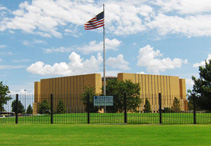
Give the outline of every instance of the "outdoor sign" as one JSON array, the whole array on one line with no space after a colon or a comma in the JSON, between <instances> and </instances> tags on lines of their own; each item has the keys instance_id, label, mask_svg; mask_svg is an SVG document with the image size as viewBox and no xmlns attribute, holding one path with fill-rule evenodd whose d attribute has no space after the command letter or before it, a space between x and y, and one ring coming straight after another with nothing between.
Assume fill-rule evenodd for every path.
<instances>
[{"instance_id":1,"label":"outdoor sign","mask_svg":"<svg viewBox=\"0 0 211 146\"><path fill-rule=\"evenodd\" d=\"M113 106L113 96L94 96L94 106Z\"/></svg>"}]
</instances>

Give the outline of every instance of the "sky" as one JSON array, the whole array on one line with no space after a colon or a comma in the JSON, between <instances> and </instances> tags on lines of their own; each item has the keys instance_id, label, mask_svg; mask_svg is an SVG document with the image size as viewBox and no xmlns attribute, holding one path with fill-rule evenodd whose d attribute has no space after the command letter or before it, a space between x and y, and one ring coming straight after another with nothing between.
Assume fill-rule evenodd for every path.
<instances>
[{"instance_id":1,"label":"sky","mask_svg":"<svg viewBox=\"0 0 211 146\"><path fill-rule=\"evenodd\" d=\"M135 0L40 0L0 0L0 81L7 85L12 93L33 93L34 89L34 82L41 80L39 79L95 73L103 73L103 27L93 30L85 30L83 25L92 18L103 10L103 4L105 4L105 24L106 72L106 76L117 76L117 73L141 73L148 74L177 76L186 79L186 89L192 89L193 83L191 79L192 76L199 77L199 72L198 67L204 65L206 60L211 59L211 5L210 0Z\"/></svg>"}]
</instances>

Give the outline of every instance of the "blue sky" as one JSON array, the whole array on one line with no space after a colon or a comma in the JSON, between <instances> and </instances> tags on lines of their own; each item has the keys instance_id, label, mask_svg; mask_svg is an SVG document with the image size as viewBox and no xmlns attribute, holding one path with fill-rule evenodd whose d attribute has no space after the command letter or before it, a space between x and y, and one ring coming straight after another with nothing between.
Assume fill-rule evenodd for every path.
<instances>
[{"instance_id":1,"label":"blue sky","mask_svg":"<svg viewBox=\"0 0 211 146\"><path fill-rule=\"evenodd\" d=\"M211 5L210 0L132 0L96 0L26 0L0 0L0 80L9 86L12 93L19 92L23 93L24 89L29 93L33 93L34 82L44 78L77 75L77 74L102 73L103 69L103 48L102 43L103 39L102 28L86 31L83 26L90 19L102 11L104 2L105 8L106 48L106 76L116 76L118 72L155 74L164 75L178 76L186 79L186 83L187 89L192 89L191 75L198 77L198 66L203 65L205 60L211 59Z\"/></svg>"}]
</instances>

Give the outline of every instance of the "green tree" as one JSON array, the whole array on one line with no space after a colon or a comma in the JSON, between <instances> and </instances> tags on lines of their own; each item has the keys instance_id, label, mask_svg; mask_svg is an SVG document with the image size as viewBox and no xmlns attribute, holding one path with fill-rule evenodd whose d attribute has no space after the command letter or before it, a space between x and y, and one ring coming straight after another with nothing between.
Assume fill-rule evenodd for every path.
<instances>
[{"instance_id":1,"label":"green tree","mask_svg":"<svg viewBox=\"0 0 211 146\"><path fill-rule=\"evenodd\" d=\"M32 114L33 112L32 106L30 104L27 108L26 114L27 113L28 114Z\"/></svg>"},{"instance_id":2,"label":"green tree","mask_svg":"<svg viewBox=\"0 0 211 146\"><path fill-rule=\"evenodd\" d=\"M23 104L22 105L21 101L18 100L18 113L24 114L25 112L25 110ZM16 100L14 100L11 105L13 113L14 112L16 112Z\"/></svg>"},{"instance_id":3,"label":"green tree","mask_svg":"<svg viewBox=\"0 0 211 146\"><path fill-rule=\"evenodd\" d=\"M6 84L5 86L1 80L0 85L0 111L5 111L3 106L5 105L3 104L7 104L7 101L13 98L10 97L12 96L7 95L10 93L9 88Z\"/></svg>"},{"instance_id":4,"label":"green tree","mask_svg":"<svg viewBox=\"0 0 211 146\"><path fill-rule=\"evenodd\" d=\"M59 114L65 113L65 106L62 99L59 99L59 101L57 105L56 112Z\"/></svg>"},{"instance_id":5,"label":"green tree","mask_svg":"<svg viewBox=\"0 0 211 146\"><path fill-rule=\"evenodd\" d=\"M124 81L119 81L116 79L112 79L114 80L108 80L106 86L106 95L109 96L113 96L113 101L114 105L112 106L107 106L106 109L107 112L123 112L124 108L124 92L126 92L127 106L126 104L127 110L127 111L136 112L138 107L139 106L141 102L140 95L140 89L139 84L133 83L132 82L128 80ZM90 112L98 112L101 108L105 108L104 107L100 107L94 106L93 101L94 103L94 98L92 97L96 96L95 91L94 93L95 89L92 87L85 87L82 97L82 99L85 106L87 102L87 96L89 92L90 98Z\"/></svg>"},{"instance_id":6,"label":"green tree","mask_svg":"<svg viewBox=\"0 0 211 146\"><path fill-rule=\"evenodd\" d=\"M138 107L139 106L141 102L140 95L140 87L138 83L133 83L133 82L129 80L123 81L119 81L116 79L112 80L108 80L107 82L106 89L106 95L111 96L113 96L114 104L115 105L107 107L106 111L119 112L123 112L124 108L124 92L126 93L126 97L127 103L126 105L127 111L134 112L136 112Z\"/></svg>"},{"instance_id":7,"label":"green tree","mask_svg":"<svg viewBox=\"0 0 211 146\"><path fill-rule=\"evenodd\" d=\"M95 88L90 86L86 86L84 89L84 93L83 91L82 96L83 104L87 107L87 103L88 95L88 93L90 98L89 102L90 104L89 103L90 108L90 112L99 112L97 111L101 108L100 107L94 106L94 96L96 96L95 92ZM87 108L86 109L87 112Z\"/></svg>"},{"instance_id":8,"label":"green tree","mask_svg":"<svg viewBox=\"0 0 211 146\"><path fill-rule=\"evenodd\" d=\"M171 108L167 107L163 107L165 108L162 110L162 113L169 113L173 112Z\"/></svg>"},{"instance_id":9,"label":"green tree","mask_svg":"<svg viewBox=\"0 0 211 146\"><path fill-rule=\"evenodd\" d=\"M175 96L173 103L172 108L171 108L173 112L180 112L180 102Z\"/></svg>"},{"instance_id":10,"label":"green tree","mask_svg":"<svg viewBox=\"0 0 211 146\"><path fill-rule=\"evenodd\" d=\"M144 108L144 113L151 113L151 106L149 101L146 97Z\"/></svg>"},{"instance_id":11,"label":"green tree","mask_svg":"<svg viewBox=\"0 0 211 146\"><path fill-rule=\"evenodd\" d=\"M195 98L196 103L198 107L202 110L207 110L211 111L211 78L211 60L207 61L209 62L205 61L205 66L199 66L199 78L197 79L196 77L192 76L192 79L194 83L192 91L189 91L190 93L189 99L192 100Z\"/></svg>"},{"instance_id":12,"label":"green tree","mask_svg":"<svg viewBox=\"0 0 211 146\"><path fill-rule=\"evenodd\" d=\"M195 99L194 94L193 95L191 90L188 90L188 95L187 93L188 101L188 108L189 110L193 110L194 99L196 102L196 97ZM198 106L197 102L195 105L196 110L198 110L198 111L202 109Z\"/></svg>"},{"instance_id":13,"label":"green tree","mask_svg":"<svg viewBox=\"0 0 211 146\"><path fill-rule=\"evenodd\" d=\"M49 114L50 112L50 105L48 104L46 99L42 100L44 101L39 105L39 113L42 114Z\"/></svg>"}]
</instances>

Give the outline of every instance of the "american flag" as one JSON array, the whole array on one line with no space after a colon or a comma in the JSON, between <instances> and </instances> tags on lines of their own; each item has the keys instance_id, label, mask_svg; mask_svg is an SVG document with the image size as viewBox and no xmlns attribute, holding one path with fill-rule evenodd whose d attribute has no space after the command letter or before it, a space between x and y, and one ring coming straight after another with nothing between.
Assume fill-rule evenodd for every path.
<instances>
[{"instance_id":1,"label":"american flag","mask_svg":"<svg viewBox=\"0 0 211 146\"><path fill-rule=\"evenodd\" d=\"M85 24L84 25L85 30L89 30L98 28L104 26L104 11L100 13L90 20Z\"/></svg>"}]
</instances>

